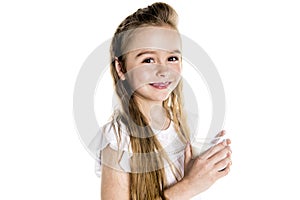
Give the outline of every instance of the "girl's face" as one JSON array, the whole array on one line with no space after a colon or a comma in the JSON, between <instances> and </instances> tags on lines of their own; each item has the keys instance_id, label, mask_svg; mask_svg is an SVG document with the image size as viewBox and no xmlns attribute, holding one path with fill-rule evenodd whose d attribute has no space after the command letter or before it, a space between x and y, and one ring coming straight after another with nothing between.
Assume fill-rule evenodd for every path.
<instances>
[{"instance_id":1,"label":"girl's face","mask_svg":"<svg viewBox=\"0 0 300 200\"><path fill-rule=\"evenodd\" d=\"M181 41L179 33L175 30L168 27L146 27L136 31L126 47L126 60L125 64L127 72L125 76L129 82L134 91L134 95L145 100L162 102L168 98L170 94L175 88L177 86L180 79L182 61L181 50Z\"/></svg>"}]
</instances>

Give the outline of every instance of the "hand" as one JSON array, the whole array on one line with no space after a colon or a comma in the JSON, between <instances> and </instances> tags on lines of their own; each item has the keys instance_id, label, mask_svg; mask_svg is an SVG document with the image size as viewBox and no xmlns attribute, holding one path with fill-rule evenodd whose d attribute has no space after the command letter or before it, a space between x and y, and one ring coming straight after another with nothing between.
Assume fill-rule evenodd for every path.
<instances>
[{"instance_id":1,"label":"hand","mask_svg":"<svg viewBox=\"0 0 300 200\"><path fill-rule=\"evenodd\" d=\"M230 139L227 139L222 142L211 148L199 157L192 159L192 155L191 146L187 145L185 152L185 169L183 181L188 184L189 192L191 197L196 195L208 189L214 182L223 177L229 173L231 164L232 164L231 159ZM217 135L222 136L225 134L225 131L222 131Z\"/></svg>"}]
</instances>

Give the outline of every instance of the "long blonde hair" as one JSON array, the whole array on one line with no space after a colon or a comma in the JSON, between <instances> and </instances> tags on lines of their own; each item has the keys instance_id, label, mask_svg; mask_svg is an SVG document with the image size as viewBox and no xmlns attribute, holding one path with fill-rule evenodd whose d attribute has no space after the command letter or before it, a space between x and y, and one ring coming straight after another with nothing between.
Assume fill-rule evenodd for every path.
<instances>
[{"instance_id":1,"label":"long blonde hair","mask_svg":"<svg viewBox=\"0 0 300 200\"><path fill-rule=\"evenodd\" d=\"M160 156L147 158L143 157L135 156L130 159L130 166L133 168L144 169L142 168L153 169L144 172L130 173L130 199L136 200L161 198L164 199L164 191L167 185L165 170L161 167L164 159L168 160L168 157L164 151L160 143L149 126L146 118L141 112L137 103L133 97L129 84L126 80L120 80L115 65L115 58L117 57L121 67L121 72L126 73L126 57L124 54L125 48L129 35L121 33L142 27L151 26L161 27L166 25L177 31L177 14L173 8L167 4L163 3L155 3L145 8L139 9L134 13L126 18L118 27L113 37L110 50L111 56L111 73L113 78L115 89L121 105L121 112L116 112L114 117L118 123L112 124L118 132L117 134L121 135L121 123L126 124L126 130L130 137L130 142L133 153L140 154L144 154L156 152L160 152ZM189 132L183 111L182 92L182 81L180 81L175 89L171 93L169 97L163 102L163 106L167 114L167 117L173 121L176 132L181 139L186 142L189 140ZM173 169L173 174L178 181L182 176L178 169Z\"/></svg>"}]
</instances>

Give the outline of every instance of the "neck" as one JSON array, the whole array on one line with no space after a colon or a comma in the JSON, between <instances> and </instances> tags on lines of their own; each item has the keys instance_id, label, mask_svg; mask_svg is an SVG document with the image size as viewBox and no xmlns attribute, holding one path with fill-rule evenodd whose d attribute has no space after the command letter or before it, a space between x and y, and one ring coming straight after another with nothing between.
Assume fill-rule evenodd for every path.
<instances>
[{"instance_id":1,"label":"neck","mask_svg":"<svg viewBox=\"0 0 300 200\"><path fill-rule=\"evenodd\" d=\"M157 130L163 130L168 128L170 121L170 120L167 116L165 108L163 106L163 102L161 101L150 101L142 98L138 96L134 96L135 99L138 104L139 108L142 113L146 118L149 123L149 125L153 128Z\"/></svg>"}]
</instances>

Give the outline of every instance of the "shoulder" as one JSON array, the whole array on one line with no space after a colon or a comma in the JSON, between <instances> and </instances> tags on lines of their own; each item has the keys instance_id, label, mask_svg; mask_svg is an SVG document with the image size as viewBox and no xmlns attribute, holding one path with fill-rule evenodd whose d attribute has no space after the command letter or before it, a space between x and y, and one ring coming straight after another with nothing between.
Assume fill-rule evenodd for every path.
<instances>
[{"instance_id":1,"label":"shoulder","mask_svg":"<svg viewBox=\"0 0 300 200\"><path fill-rule=\"evenodd\" d=\"M129 160L132 153L130 142L130 138L126 130L126 126L122 123L116 119L112 119L102 126L97 133L97 134L89 144L89 149L92 153L92 154L96 161L95 171L98 176L101 176L101 167L104 165L120 171L126 172L130 172L130 165Z\"/></svg>"},{"instance_id":2,"label":"shoulder","mask_svg":"<svg viewBox=\"0 0 300 200\"><path fill-rule=\"evenodd\" d=\"M89 149L94 153L98 153L108 146L114 150L117 151L130 151L130 138L127 132L126 127L123 123L116 120L117 119L112 119L105 124L99 128L99 130L96 135L92 140L89 145Z\"/></svg>"}]
</instances>

